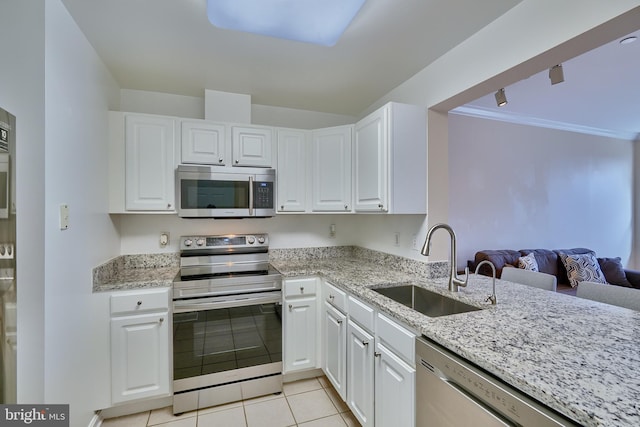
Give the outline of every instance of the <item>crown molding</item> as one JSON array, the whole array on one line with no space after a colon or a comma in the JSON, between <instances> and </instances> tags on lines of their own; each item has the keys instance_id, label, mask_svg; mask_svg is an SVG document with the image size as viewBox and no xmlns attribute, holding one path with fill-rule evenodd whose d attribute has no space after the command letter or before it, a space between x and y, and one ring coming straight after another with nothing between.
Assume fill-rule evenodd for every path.
<instances>
[{"instance_id":1,"label":"crown molding","mask_svg":"<svg viewBox=\"0 0 640 427\"><path fill-rule=\"evenodd\" d=\"M568 131L586 134L626 140L635 141L640 140L640 134L632 132L618 131L586 126L563 122L537 118L511 113L504 113L489 109L477 107L462 106L449 111L449 113L479 118L489 119L517 124Z\"/></svg>"}]
</instances>

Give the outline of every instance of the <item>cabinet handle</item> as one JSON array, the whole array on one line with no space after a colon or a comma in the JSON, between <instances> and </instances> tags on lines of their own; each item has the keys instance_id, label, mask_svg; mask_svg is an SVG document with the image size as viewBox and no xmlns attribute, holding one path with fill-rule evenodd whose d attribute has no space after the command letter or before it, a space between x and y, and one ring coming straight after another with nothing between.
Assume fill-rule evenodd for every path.
<instances>
[{"instance_id":1,"label":"cabinet handle","mask_svg":"<svg viewBox=\"0 0 640 427\"><path fill-rule=\"evenodd\" d=\"M239 160L235 160L235 163L238 164L239 162Z\"/></svg>"},{"instance_id":2,"label":"cabinet handle","mask_svg":"<svg viewBox=\"0 0 640 427\"><path fill-rule=\"evenodd\" d=\"M380 357L381 355L381 353L379 352L374 352L374 357Z\"/></svg>"},{"instance_id":3,"label":"cabinet handle","mask_svg":"<svg viewBox=\"0 0 640 427\"><path fill-rule=\"evenodd\" d=\"M348 210L348 205L345 204L344 208L346 209L344 210Z\"/></svg>"},{"instance_id":4,"label":"cabinet handle","mask_svg":"<svg viewBox=\"0 0 640 427\"><path fill-rule=\"evenodd\" d=\"M222 163L223 162L223 158L219 158L219 163Z\"/></svg>"},{"instance_id":5,"label":"cabinet handle","mask_svg":"<svg viewBox=\"0 0 640 427\"><path fill-rule=\"evenodd\" d=\"M292 306L293 308L292 304L289 304L288 306L290 313L292 310Z\"/></svg>"},{"instance_id":6,"label":"cabinet handle","mask_svg":"<svg viewBox=\"0 0 640 427\"><path fill-rule=\"evenodd\" d=\"M334 300L335 296L330 294L329 296L329 300L332 301Z\"/></svg>"},{"instance_id":7,"label":"cabinet handle","mask_svg":"<svg viewBox=\"0 0 640 427\"><path fill-rule=\"evenodd\" d=\"M368 346L369 342L367 341L362 341L362 345L364 346Z\"/></svg>"},{"instance_id":8,"label":"cabinet handle","mask_svg":"<svg viewBox=\"0 0 640 427\"><path fill-rule=\"evenodd\" d=\"M381 209L383 209L383 204L378 204L378 207Z\"/></svg>"},{"instance_id":9,"label":"cabinet handle","mask_svg":"<svg viewBox=\"0 0 640 427\"><path fill-rule=\"evenodd\" d=\"M172 205L170 203L168 204L167 205L167 209L171 209Z\"/></svg>"},{"instance_id":10,"label":"cabinet handle","mask_svg":"<svg viewBox=\"0 0 640 427\"><path fill-rule=\"evenodd\" d=\"M303 294L304 292L304 288L302 285L300 288L300 293Z\"/></svg>"},{"instance_id":11,"label":"cabinet handle","mask_svg":"<svg viewBox=\"0 0 640 427\"><path fill-rule=\"evenodd\" d=\"M340 319L338 319L337 322L338 324L342 324L344 322Z\"/></svg>"},{"instance_id":12,"label":"cabinet handle","mask_svg":"<svg viewBox=\"0 0 640 427\"><path fill-rule=\"evenodd\" d=\"M164 322L164 318L160 318L159 321L159 323L163 323Z\"/></svg>"},{"instance_id":13,"label":"cabinet handle","mask_svg":"<svg viewBox=\"0 0 640 427\"><path fill-rule=\"evenodd\" d=\"M137 306L141 306L142 305L142 301L137 301Z\"/></svg>"},{"instance_id":14,"label":"cabinet handle","mask_svg":"<svg viewBox=\"0 0 640 427\"><path fill-rule=\"evenodd\" d=\"M284 205L281 205L281 210L284 210Z\"/></svg>"}]
</instances>

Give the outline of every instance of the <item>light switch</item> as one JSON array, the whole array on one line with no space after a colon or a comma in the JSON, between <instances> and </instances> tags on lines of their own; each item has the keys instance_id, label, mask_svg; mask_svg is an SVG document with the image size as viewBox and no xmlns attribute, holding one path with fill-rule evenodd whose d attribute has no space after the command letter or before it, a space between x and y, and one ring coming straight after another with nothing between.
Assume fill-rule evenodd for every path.
<instances>
[{"instance_id":1,"label":"light switch","mask_svg":"<svg viewBox=\"0 0 640 427\"><path fill-rule=\"evenodd\" d=\"M61 206L60 204L59 217L59 221L60 229L63 230L67 230L69 227L69 206L66 204L62 204Z\"/></svg>"}]
</instances>

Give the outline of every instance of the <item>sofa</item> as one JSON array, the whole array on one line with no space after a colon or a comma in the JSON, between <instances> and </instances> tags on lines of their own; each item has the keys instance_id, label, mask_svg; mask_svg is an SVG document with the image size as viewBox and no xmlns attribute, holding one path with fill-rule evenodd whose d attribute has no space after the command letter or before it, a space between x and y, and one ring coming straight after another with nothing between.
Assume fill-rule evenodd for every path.
<instances>
[{"instance_id":1,"label":"sofa","mask_svg":"<svg viewBox=\"0 0 640 427\"><path fill-rule=\"evenodd\" d=\"M586 248L574 248L570 249L529 249L513 250L509 249L495 250L484 250L476 252L474 259L467 262L470 271L474 272L477 265L482 261L487 260L492 262L496 268L496 274L499 279L504 268L521 268L526 267L527 261L533 257L538 271L554 275L557 279L558 291L575 295L577 283L574 270L570 274L573 280L570 280L565 265L569 265L571 271L571 264L565 264L572 259L579 258L596 259L598 267L607 283L614 285L640 289L640 271L626 269L622 266L620 258L597 258L594 251ZM483 275L492 276L491 267L485 264L480 267L478 273ZM584 280L593 281L593 278L580 278Z\"/></svg>"}]
</instances>

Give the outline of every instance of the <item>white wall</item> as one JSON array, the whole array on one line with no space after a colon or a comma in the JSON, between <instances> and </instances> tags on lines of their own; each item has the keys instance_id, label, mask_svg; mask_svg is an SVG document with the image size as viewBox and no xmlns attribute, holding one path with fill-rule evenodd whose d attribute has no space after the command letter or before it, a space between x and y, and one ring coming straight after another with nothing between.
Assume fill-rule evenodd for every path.
<instances>
[{"instance_id":1,"label":"white wall","mask_svg":"<svg viewBox=\"0 0 640 427\"><path fill-rule=\"evenodd\" d=\"M634 211L635 219L634 226L633 243L634 241L632 256L628 267L635 269L640 269L640 189L640 167L637 165L640 165L640 136L639 134L633 145L634 159L634 174L633 197L635 201Z\"/></svg>"},{"instance_id":2,"label":"white wall","mask_svg":"<svg viewBox=\"0 0 640 427\"><path fill-rule=\"evenodd\" d=\"M119 104L119 88L60 0L47 0L45 34L45 110L46 130L45 159L45 228L43 244L45 249L45 403L70 403L71 426L87 426L95 409L106 406L109 398L109 362L107 325L108 306L98 305L92 294L92 268L104 260L119 254L119 235L108 213L107 148L107 111ZM70 228L63 231L59 229L59 206L64 203L70 206Z\"/></svg>"},{"instance_id":3,"label":"white wall","mask_svg":"<svg viewBox=\"0 0 640 427\"><path fill-rule=\"evenodd\" d=\"M630 260L633 224L633 142L560 130L541 128L459 115L449 114L449 153L452 166L449 170L450 190L450 223L458 233L458 263L473 258L476 251L484 249L564 248L585 247L595 250L598 256L611 257L621 256L624 265Z\"/></svg>"},{"instance_id":4,"label":"white wall","mask_svg":"<svg viewBox=\"0 0 640 427\"><path fill-rule=\"evenodd\" d=\"M17 378L18 403L44 402L44 303L45 272L44 267L44 210L45 197L44 146L45 142L44 75L44 23L45 19L44 0L37 1L7 0L0 5L0 37L3 41L3 60L0 69L0 105L16 116L16 146L17 224L17 288L18 296L17 315L18 345Z\"/></svg>"}]
</instances>

